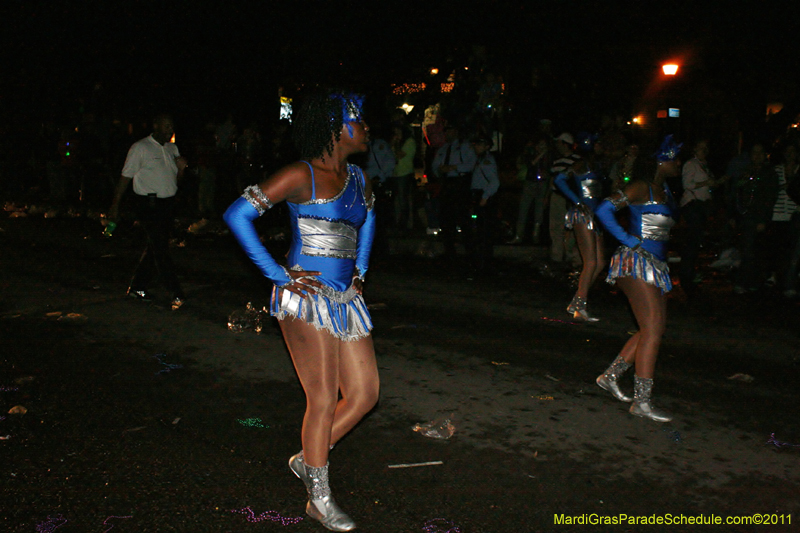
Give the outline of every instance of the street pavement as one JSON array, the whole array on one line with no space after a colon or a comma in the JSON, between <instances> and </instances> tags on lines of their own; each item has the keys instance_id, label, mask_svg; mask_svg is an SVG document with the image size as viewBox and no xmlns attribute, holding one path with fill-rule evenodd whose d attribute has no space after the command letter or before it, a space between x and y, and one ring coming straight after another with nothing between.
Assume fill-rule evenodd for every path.
<instances>
[{"instance_id":1,"label":"street pavement","mask_svg":"<svg viewBox=\"0 0 800 533\"><path fill-rule=\"evenodd\" d=\"M498 246L493 269L476 273L465 256L450 261L437 256L437 242L422 239L394 239L372 263L365 294L375 323L374 338L381 374L381 399L377 408L331 452L331 486L341 506L369 532L725 531L791 531L800 519L800 425L798 417L798 306L768 293L733 296L726 276L708 272L701 297L688 302L678 290L669 298L669 323L657 369L655 402L675 415L666 425L635 417L593 383L636 327L623 297L601 280L590 295L590 311L602 319L598 324L574 323L564 310L574 290L566 273L544 266L544 248ZM163 292L151 304L124 298L126 284L140 251L138 229L123 223L112 238L103 238L96 220L30 218L0 219L0 433L2 496L0 531L90 531L322 531L322 526L303 516L305 489L287 468L287 458L298 450L304 399L276 325L268 318L261 333L228 331L228 316L251 302L258 309L268 303L269 286L248 263L227 234L180 234L172 250L187 293L187 304L173 313ZM778 525L635 525L628 517L751 517L762 512ZM446 420L456 428L451 439L431 439L411 430L415 425ZM607 526L569 524L569 517L592 517L623 522ZM397 469L389 465L440 462L433 465ZM632 377L625 376L622 388L632 391Z\"/></svg>"}]
</instances>

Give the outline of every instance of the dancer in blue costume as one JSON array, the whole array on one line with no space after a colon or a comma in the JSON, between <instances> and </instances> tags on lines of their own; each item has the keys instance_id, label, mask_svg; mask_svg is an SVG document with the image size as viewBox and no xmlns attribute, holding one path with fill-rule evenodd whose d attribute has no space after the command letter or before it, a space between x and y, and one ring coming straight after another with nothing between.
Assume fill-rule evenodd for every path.
<instances>
[{"instance_id":1,"label":"dancer in blue costume","mask_svg":"<svg viewBox=\"0 0 800 533\"><path fill-rule=\"evenodd\" d=\"M603 201L596 211L596 216L606 228L621 244L611 259L607 281L618 285L628 298L640 330L630 338L614 361L596 381L599 386L608 391L619 400L633 403L630 409L631 414L661 422L669 422L673 417L654 406L651 399L655 366L666 323L666 293L672 289L666 258L670 228L675 224L674 203L666 183L666 178L680 175L680 162L677 158L681 146L669 135L665 139L656 155L657 167L651 180L645 175L633 181L622 190ZM616 381L631 365L635 365L634 398L626 397ZM615 218L615 211L628 206L630 213L630 226L628 231L622 228Z\"/></svg>"},{"instance_id":2,"label":"dancer in blue costume","mask_svg":"<svg viewBox=\"0 0 800 533\"><path fill-rule=\"evenodd\" d=\"M597 318L590 316L587 311L588 291L605 267L603 236L601 229L594 219L594 212L601 200L602 186L600 177L590 170L585 160L581 159L575 162L568 171L559 173L555 180L555 184L559 189L574 205L567 212L565 223L566 227L574 230L582 260L582 267L577 290L566 311L576 319L591 322L598 322ZM577 194L569 184L571 177Z\"/></svg>"},{"instance_id":3,"label":"dancer in blue costume","mask_svg":"<svg viewBox=\"0 0 800 533\"><path fill-rule=\"evenodd\" d=\"M302 428L302 451L289 459L290 469L305 483L309 498L305 511L331 531L350 531L356 527L352 519L340 509L331 494L328 482L328 451L375 406L379 393L379 379L371 334L372 323L362 296L362 285L368 269L370 252L375 231L374 196L369 182L358 167L347 163L348 156L367 150L369 130L362 117L362 97L333 90L308 97L298 114L293 136L303 160L286 166L258 185L247 188L243 196L231 205L224 217L245 252L273 284L270 312L278 321L308 402ZM252 221L275 204L285 200L288 204L293 232L287 268L277 263L260 243Z\"/></svg>"}]
</instances>

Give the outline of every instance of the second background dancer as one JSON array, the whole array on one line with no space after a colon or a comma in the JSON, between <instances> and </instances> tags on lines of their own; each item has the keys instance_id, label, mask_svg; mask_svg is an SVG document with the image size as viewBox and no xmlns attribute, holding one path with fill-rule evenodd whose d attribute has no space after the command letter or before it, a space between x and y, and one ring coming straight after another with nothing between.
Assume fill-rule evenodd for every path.
<instances>
[{"instance_id":1,"label":"second background dancer","mask_svg":"<svg viewBox=\"0 0 800 533\"><path fill-rule=\"evenodd\" d=\"M666 293L670 291L672 286L666 259L670 230L675 223L675 204L666 182L666 178L680 175L680 162L677 157L681 147L670 135L665 138L656 155L657 167L641 173L622 190L603 201L595 213L608 231L622 243L612 257L607 281L617 284L627 297L640 329L626 343L617 357L596 382L620 401L633 402L629 413L661 422L669 422L672 416L654 406L651 399L656 362L666 325L667 309ZM624 395L617 382L622 374L635 364L634 399ZM627 231L616 221L615 212L626 207L630 210L630 225Z\"/></svg>"},{"instance_id":2,"label":"second background dancer","mask_svg":"<svg viewBox=\"0 0 800 533\"><path fill-rule=\"evenodd\" d=\"M558 174L555 179L555 185L574 205L567 212L565 223L566 227L574 230L582 262L582 266L577 290L566 311L575 319L590 322L596 322L600 320L588 314L587 307L588 291L599 276L605 266L603 235L600 227L594 218L594 212L601 200L602 184L600 177L589 168L585 159L579 159L567 170Z\"/></svg>"}]
</instances>

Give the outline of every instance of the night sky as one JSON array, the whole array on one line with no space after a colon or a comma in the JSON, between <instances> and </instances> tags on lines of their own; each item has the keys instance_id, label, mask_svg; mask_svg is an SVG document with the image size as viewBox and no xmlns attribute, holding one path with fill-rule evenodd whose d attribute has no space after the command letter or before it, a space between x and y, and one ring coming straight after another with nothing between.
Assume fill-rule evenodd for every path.
<instances>
[{"instance_id":1,"label":"night sky","mask_svg":"<svg viewBox=\"0 0 800 533\"><path fill-rule=\"evenodd\" d=\"M737 10L722 7L720 2L627 2L526 1L440 2L411 0L403 2L278 2L28 1L6 0L0 9L3 68L0 96L4 117L21 108L35 109L34 114L64 113L89 96L95 83L102 83L106 98L117 112L127 113L167 107L179 114L212 115L228 112L259 115L272 108L279 84L290 91L305 83L345 84L373 95L385 95L391 83L426 81L428 68L436 66L446 72L474 61L475 45L485 47L487 68L504 76L510 100L540 115L598 113L605 109L628 111L646 91L663 59L680 58L684 88L700 95L698 106L721 99L741 113L763 112L766 101L795 101L799 76L797 12L765 2L736 3Z\"/></svg>"}]
</instances>

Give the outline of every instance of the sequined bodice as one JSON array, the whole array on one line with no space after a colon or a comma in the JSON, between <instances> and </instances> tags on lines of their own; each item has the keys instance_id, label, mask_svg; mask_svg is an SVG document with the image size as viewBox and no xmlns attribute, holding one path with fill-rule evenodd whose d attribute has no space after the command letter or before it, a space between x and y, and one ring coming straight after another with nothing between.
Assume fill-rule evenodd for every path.
<instances>
[{"instance_id":1,"label":"sequined bodice","mask_svg":"<svg viewBox=\"0 0 800 533\"><path fill-rule=\"evenodd\" d=\"M579 193L580 197L584 204L588 205L593 212L602 199L602 182L601 177L590 171L582 175L575 175L574 177Z\"/></svg>"},{"instance_id":2,"label":"sequined bodice","mask_svg":"<svg viewBox=\"0 0 800 533\"><path fill-rule=\"evenodd\" d=\"M666 244L669 240L670 230L675 224L673 203L669 191L665 186L666 202L660 203L652 199L652 190L650 196L650 200L643 204L629 204L630 214L630 220L629 233L641 237L643 241L643 247L663 260L666 256Z\"/></svg>"},{"instance_id":3,"label":"sequined bodice","mask_svg":"<svg viewBox=\"0 0 800 533\"><path fill-rule=\"evenodd\" d=\"M581 197L585 199L598 199L602 194L602 184L600 178L592 172L579 176L576 175L575 178L580 188Z\"/></svg>"},{"instance_id":4,"label":"sequined bodice","mask_svg":"<svg viewBox=\"0 0 800 533\"><path fill-rule=\"evenodd\" d=\"M337 195L329 199L318 199L313 196L311 200L298 204L288 202L292 232L292 241L288 257L288 264L293 267L298 266L305 270L322 272L317 278L322 282L339 290L345 290L350 284L357 254L358 231L366 219L367 207L361 170L356 165L348 165L348 175L344 185Z\"/></svg>"}]
</instances>

